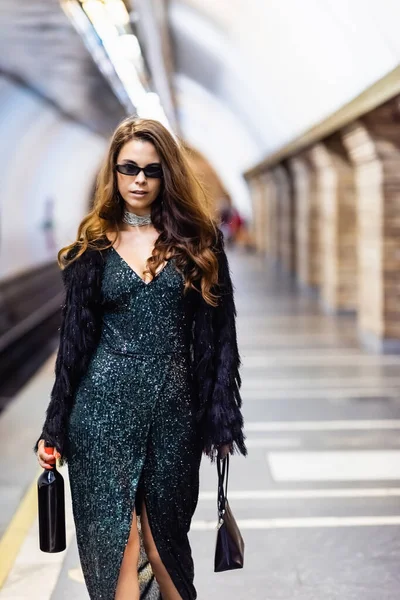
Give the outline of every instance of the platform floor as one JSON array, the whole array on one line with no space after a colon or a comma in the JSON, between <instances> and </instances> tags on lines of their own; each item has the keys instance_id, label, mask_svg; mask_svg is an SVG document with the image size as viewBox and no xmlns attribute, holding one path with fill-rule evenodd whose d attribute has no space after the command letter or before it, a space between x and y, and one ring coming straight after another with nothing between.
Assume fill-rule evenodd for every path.
<instances>
[{"instance_id":1,"label":"platform floor","mask_svg":"<svg viewBox=\"0 0 400 600\"><path fill-rule=\"evenodd\" d=\"M359 349L352 317L328 317L321 314L317 300L310 294L301 293L262 258L232 250L230 258L236 290L240 350L242 355L243 397L249 453L248 459L237 457L232 461L229 498L247 545L244 570L216 575L212 570L216 529L216 472L204 458L201 473L201 493L191 532L199 600L399 600L400 526L400 356L374 356ZM36 512L35 480L39 472L31 447L40 429L53 378L53 361L49 361L0 418L0 535L0 580L5 580L0 591L0 600L82 600L87 597L78 560L71 509L68 501L68 550L52 557L38 551Z\"/></svg>"}]
</instances>

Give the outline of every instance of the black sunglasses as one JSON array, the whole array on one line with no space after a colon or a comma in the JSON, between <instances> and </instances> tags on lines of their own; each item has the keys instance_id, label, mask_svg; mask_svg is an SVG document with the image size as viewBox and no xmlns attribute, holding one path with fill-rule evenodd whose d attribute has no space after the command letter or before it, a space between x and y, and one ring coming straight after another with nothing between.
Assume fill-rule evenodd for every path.
<instances>
[{"instance_id":1,"label":"black sunglasses","mask_svg":"<svg viewBox=\"0 0 400 600\"><path fill-rule=\"evenodd\" d=\"M129 163L115 165L115 169L120 173L124 175L131 176L137 176L142 170L146 178L162 178L163 174L161 164L151 164L146 166L142 168L135 164Z\"/></svg>"}]
</instances>

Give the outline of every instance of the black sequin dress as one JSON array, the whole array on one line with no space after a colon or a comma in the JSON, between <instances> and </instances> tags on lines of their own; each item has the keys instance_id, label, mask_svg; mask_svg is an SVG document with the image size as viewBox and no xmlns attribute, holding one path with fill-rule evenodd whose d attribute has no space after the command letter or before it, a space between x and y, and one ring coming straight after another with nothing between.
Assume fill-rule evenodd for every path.
<instances>
[{"instance_id":1,"label":"black sequin dress","mask_svg":"<svg viewBox=\"0 0 400 600\"><path fill-rule=\"evenodd\" d=\"M171 259L150 283L145 283L122 258L113 247L107 255L101 290L107 307L103 317L101 339L76 393L68 429L69 458L68 466L77 539L82 569L91 600L114 600L116 587L125 547L130 533L133 509L136 505L140 533L140 506L145 501L151 531L160 556L183 600L196 599L196 593L193 583L194 572L191 551L187 536L198 499L199 471L202 449L196 429L194 397L189 349L190 327L185 318L183 295L183 278ZM159 600L161 596L142 545L139 564L131 567L138 570L142 600Z\"/></svg>"}]
</instances>

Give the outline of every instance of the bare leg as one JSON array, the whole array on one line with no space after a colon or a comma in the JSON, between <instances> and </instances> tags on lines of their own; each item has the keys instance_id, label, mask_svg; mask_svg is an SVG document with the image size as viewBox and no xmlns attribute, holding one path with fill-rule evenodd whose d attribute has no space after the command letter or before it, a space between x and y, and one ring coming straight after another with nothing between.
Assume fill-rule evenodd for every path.
<instances>
[{"instance_id":1,"label":"bare leg","mask_svg":"<svg viewBox=\"0 0 400 600\"><path fill-rule=\"evenodd\" d=\"M146 553L152 568L152 570L160 588L163 600L182 600L167 570L161 560L152 535L149 524L145 504L143 503L141 514L141 521L144 545Z\"/></svg>"},{"instance_id":2,"label":"bare leg","mask_svg":"<svg viewBox=\"0 0 400 600\"><path fill-rule=\"evenodd\" d=\"M139 600L140 596L137 569L140 547L139 534L137 528L136 511L133 511L132 525L127 545L126 545L119 575L115 598L115 600Z\"/></svg>"}]
</instances>

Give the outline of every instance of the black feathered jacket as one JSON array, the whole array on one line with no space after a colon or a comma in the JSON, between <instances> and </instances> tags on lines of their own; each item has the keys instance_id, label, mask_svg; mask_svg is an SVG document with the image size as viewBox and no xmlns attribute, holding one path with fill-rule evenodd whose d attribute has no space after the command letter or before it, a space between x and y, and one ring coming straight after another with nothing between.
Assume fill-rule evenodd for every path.
<instances>
[{"instance_id":1,"label":"black feathered jacket","mask_svg":"<svg viewBox=\"0 0 400 600\"><path fill-rule=\"evenodd\" d=\"M196 393L198 400L197 418L205 452L213 459L216 449L223 444L232 444L232 450L247 455L244 441L240 391L241 380L239 372L240 360L236 335L236 313L229 267L224 249L223 236L219 229L215 249L219 262L218 307L213 307L206 303L199 292L191 290L185 295L185 301L192 325L191 352ZM36 453L39 439L43 438L61 453L61 463L68 460L67 434L69 417L77 387L88 366L91 357L100 339L103 305L102 301L101 286L103 271L107 249L87 251L62 271L65 290L65 301L62 308L62 321L60 329L60 341L55 368L55 379L42 432L34 447Z\"/></svg>"}]
</instances>

